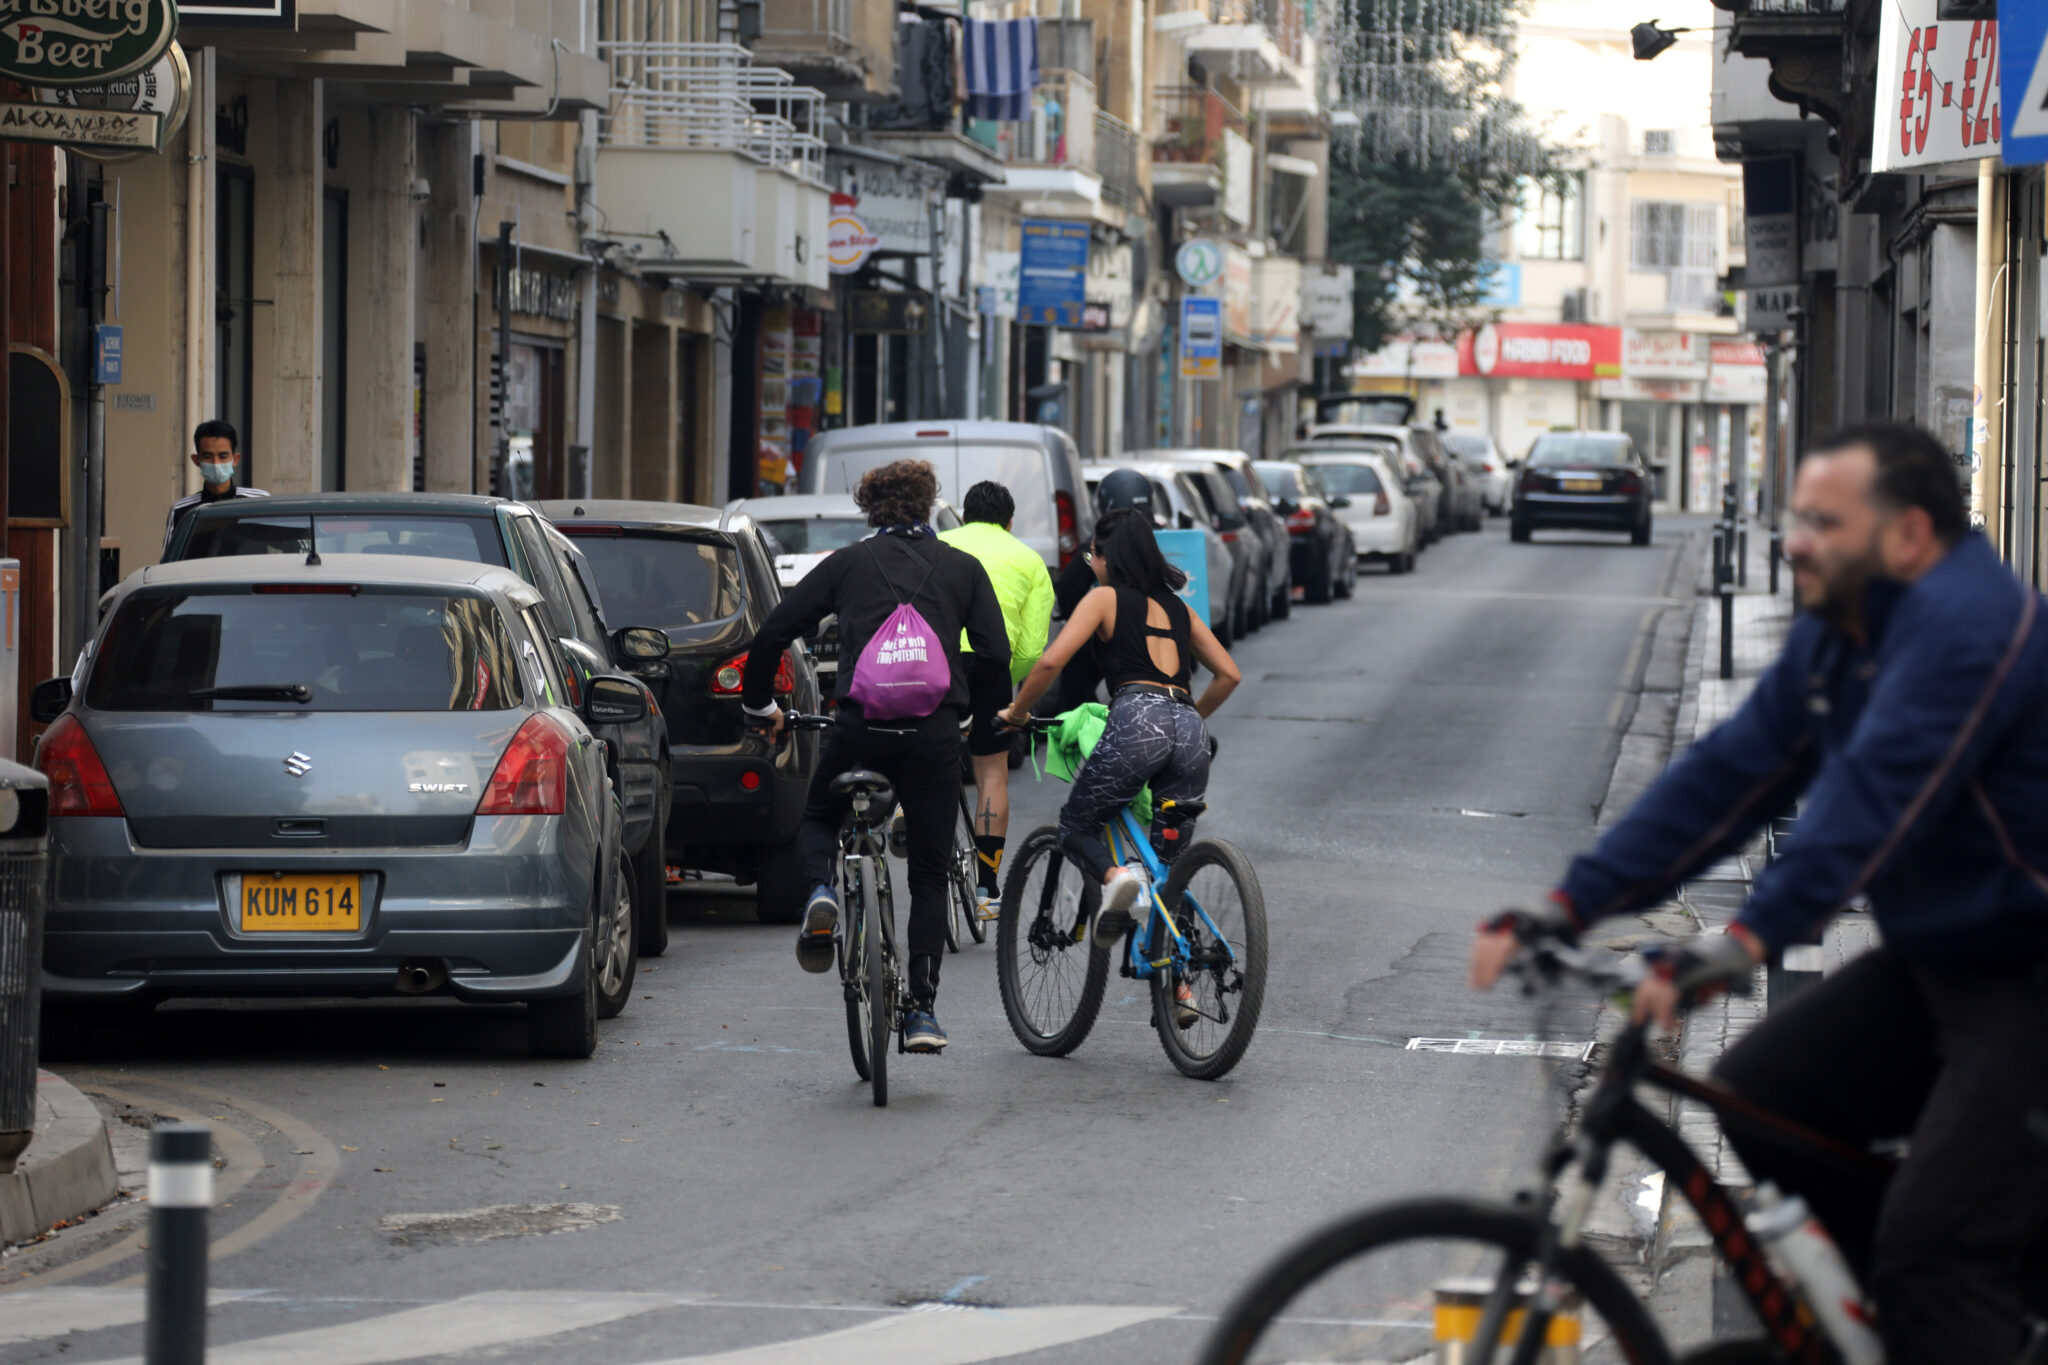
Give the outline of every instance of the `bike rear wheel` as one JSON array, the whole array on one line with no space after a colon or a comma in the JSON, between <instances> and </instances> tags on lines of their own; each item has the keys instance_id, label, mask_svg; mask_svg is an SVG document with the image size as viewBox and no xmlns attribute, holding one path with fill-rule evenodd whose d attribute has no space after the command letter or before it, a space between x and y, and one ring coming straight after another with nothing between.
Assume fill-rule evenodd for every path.
<instances>
[{"instance_id":1,"label":"bike rear wheel","mask_svg":"<svg viewBox=\"0 0 2048 1365\"><path fill-rule=\"evenodd\" d=\"M1100 894L1090 878L1059 851L1057 830L1049 826L1034 830L1015 850L997 922L997 951L1000 994L1012 1031L1026 1050L1041 1056L1067 1056L1084 1041L1099 1013L1108 975L1110 953L1094 948L1088 926Z\"/></svg>"},{"instance_id":2,"label":"bike rear wheel","mask_svg":"<svg viewBox=\"0 0 2048 1365\"><path fill-rule=\"evenodd\" d=\"M979 914L979 884L972 816L972 804L964 788L960 799L949 878L953 907L975 944L985 943L988 927ZM957 940L949 915L948 926L948 945L957 952Z\"/></svg>"},{"instance_id":3,"label":"bike rear wheel","mask_svg":"<svg viewBox=\"0 0 2048 1365\"><path fill-rule=\"evenodd\" d=\"M846 1008L848 1037L854 1068L861 1082L870 1081L871 1075L867 1046L869 1026L868 1020L866 959L868 918L861 886L866 880L861 870L865 865L863 860L851 859L845 863L840 885L841 901L844 911L839 939L841 979Z\"/></svg>"},{"instance_id":4,"label":"bike rear wheel","mask_svg":"<svg viewBox=\"0 0 2048 1365\"><path fill-rule=\"evenodd\" d=\"M895 1020L895 979L891 951L891 904L881 859L876 859L862 885L868 944L866 953L868 1017L868 1048L874 1106L885 1107L888 1101L887 1058Z\"/></svg>"},{"instance_id":5,"label":"bike rear wheel","mask_svg":"<svg viewBox=\"0 0 2048 1365\"><path fill-rule=\"evenodd\" d=\"M1231 1304L1204 1347L1198 1365L1267 1365L1300 1360L1426 1360L1444 1339L1462 1343L1457 1359L1473 1364L1508 1365L1528 1323L1516 1304L1525 1293L1543 1227L1538 1212L1457 1198L1424 1198L1363 1210L1325 1226L1268 1264ZM1583 1246L1558 1254L1553 1275L1570 1286L1579 1302L1574 1319L1560 1316L1535 1327L1552 1347L1575 1345L1582 1365L1671 1365L1673 1355L1638 1298L1596 1254ZM1457 1295L1446 1303L1442 1289ZM1488 1331L1490 1317L1501 1329Z\"/></svg>"},{"instance_id":6,"label":"bike rear wheel","mask_svg":"<svg viewBox=\"0 0 2048 1365\"><path fill-rule=\"evenodd\" d=\"M1229 1072L1242 1058L1258 1025L1266 980L1267 930L1262 892L1249 857L1233 845L1221 840L1202 840L1186 850L1171 868L1160 897L1188 943L1189 957L1183 972L1170 968L1153 973L1154 1024L1169 1059L1185 1076L1211 1081ZM1183 983L1189 988L1194 1017L1187 1028L1179 1026L1177 992ZM1193 912L1189 899L1199 903L1214 927Z\"/></svg>"}]
</instances>

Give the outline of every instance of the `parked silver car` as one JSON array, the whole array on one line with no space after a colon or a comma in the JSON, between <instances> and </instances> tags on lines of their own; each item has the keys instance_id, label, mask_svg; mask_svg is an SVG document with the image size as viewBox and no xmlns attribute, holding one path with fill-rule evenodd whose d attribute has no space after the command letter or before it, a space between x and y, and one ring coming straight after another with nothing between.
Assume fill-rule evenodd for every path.
<instances>
[{"instance_id":1,"label":"parked silver car","mask_svg":"<svg viewBox=\"0 0 2048 1365\"><path fill-rule=\"evenodd\" d=\"M333 553L323 558L229 557L159 566L132 575L110 597L102 628L72 675L36 687L31 714L50 723L35 759L50 781L52 889L44 948L44 999L59 1011L182 997L440 995L478 1002L526 1002L529 1047L536 1056L589 1057L600 1013L615 1013L631 994L633 881L620 848L620 817L590 724L634 721L649 705L640 683L611 673L580 680L565 671L538 592L508 569L446 560Z\"/></svg>"}]
</instances>

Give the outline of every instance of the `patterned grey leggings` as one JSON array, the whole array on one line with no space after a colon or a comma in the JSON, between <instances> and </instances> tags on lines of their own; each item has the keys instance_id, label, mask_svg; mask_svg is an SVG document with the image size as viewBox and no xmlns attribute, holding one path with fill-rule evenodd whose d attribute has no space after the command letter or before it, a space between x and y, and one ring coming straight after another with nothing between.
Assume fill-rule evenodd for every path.
<instances>
[{"instance_id":1,"label":"patterned grey leggings","mask_svg":"<svg viewBox=\"0 0 2048 1365\"><path fill-rule=\"evenodd\" d=\"M1207 730L1195 707L1160 692L1134 688L1113 698L1105 732L1078 775L1060 816L1061 843L1065 853L1099 880L1115 862L1102 836L1105 824L1149 783L1156 803L1200 801L1205 795L1211 760ZM1180 825L1176 845L1183 848L1192 839L1192 820Z\"/></svg>"}]
</instances>

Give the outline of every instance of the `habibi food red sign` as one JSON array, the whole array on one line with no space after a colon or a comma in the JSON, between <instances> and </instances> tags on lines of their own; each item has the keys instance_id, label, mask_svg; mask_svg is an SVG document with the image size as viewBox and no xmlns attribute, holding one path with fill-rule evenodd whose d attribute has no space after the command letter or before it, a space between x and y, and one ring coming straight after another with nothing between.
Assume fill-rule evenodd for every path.
<instances>
[{"instance_id":1,"label":"habibi food red sign","mask_svg":"<svg viewBox=\"0 0 2048 1365\"><path fill-rule=\"evenodd\" d=\"M1463 376L1534 378L1581 381L1622 375L1622 329L1584 324L1496 323L1460 335L1458 342L1459 373Z\"/></svg>"}]
</instances>

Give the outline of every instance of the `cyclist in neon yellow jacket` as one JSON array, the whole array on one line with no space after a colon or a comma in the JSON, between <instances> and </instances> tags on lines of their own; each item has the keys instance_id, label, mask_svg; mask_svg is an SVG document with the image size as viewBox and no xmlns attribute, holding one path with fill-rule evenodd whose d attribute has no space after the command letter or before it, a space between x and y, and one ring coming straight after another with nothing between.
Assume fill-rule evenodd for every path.
<instances>
[{"instance_id":1,"label":"cyclist in neon yellow jacket","mask_svg":"<svg viewBox=\"0 0 2048 1365\"><path fill-rule=\"evenodd\" d=\"M988 917L1000 893L999 875L1009 819L1008 764L1011 737L997 726L993 717L1013 698L1015 685L1026 676L1046 647L1055 594L1050 575L1040 555L1010 533L1015 501L1003 484L984 480L968 490L962 506L963 526L940 535L940 539L980 560L996 592L1010 643L1009 661L985 661L962 642L962 657L976 701L970 721L968 740L977 789L974 831L982 914Z\"/></svg>"}]
</instances>

